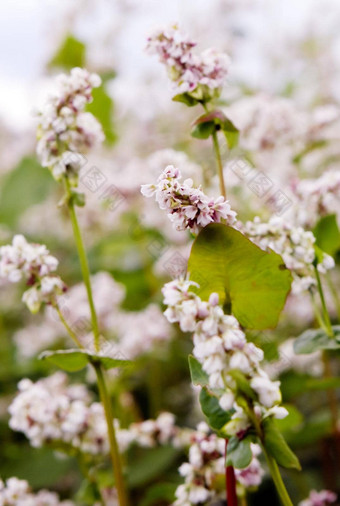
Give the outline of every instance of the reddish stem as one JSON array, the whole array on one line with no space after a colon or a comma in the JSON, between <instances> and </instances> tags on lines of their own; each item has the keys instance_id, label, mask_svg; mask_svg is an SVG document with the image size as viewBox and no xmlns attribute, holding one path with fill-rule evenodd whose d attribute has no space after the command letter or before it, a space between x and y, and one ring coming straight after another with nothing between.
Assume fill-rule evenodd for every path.
<instances>
[{"instance_id":1,"label":"reddish stem","mask_svg":"<svg viewBox=\"0 0 340 506\"><path fill-rule=\"evenodd\" d=\"M226 497L228 506L237 506L238 502L237 500L236 487L236 482L234 470L233 466L228 466L227 465L225 474L226 476ZM227 450L228 440L226 440L225 445L225 459L227 456Z\"/></svg>"}]
</instances>

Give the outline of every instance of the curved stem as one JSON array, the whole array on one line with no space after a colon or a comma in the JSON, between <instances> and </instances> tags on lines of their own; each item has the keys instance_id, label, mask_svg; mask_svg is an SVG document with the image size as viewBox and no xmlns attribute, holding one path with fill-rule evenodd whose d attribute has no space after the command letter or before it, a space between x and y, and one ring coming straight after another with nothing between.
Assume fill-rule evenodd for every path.
<instances>
[{"instance_id":1,"label":"curved stem","mask_svg":"<svg viewBox=\"0 0 340 506\"><path fill-rule=\"evenodd\" d=\"M106 419L110 446L110 452L115 480L120 506L128 506L128 501L123 478L122 467L113 421L114 421L111 402L106 386L104 375L100 363L93 363L97 378L99 392L101 401L103 405ZM100 336L97 316L94 304L88 262L86 252L81 233L76 213L72 196L72 192L69 180L65 177L65 185L67 196L67 202L80 262L82 274L87 293L90 309L93 334L94 334L94 343L96 352L99 352L99 340Z\"/></svg>"},{"instance_id":2,"label":"curved stem","mask_svg":"<svg viewBox=\"0 0 340 506\"><path fill-rule=\"evenodd\" d=\"M329 336L329 337L334 338L334 333L332 327L330 318L328 310L326 304L323 290L322 286L319 272L317 268L318 267L314 267L317 284L321 302L322 306L323 314L324 321L327 328L327 332Z\"/></svg>"},{"instance_id":3,"label":"curved stem","mask_svg":"<svg viewBox=\"0 0 340 506\"><path fill-rule=\"evenodd\" d=\"M86 289L90 308L92 325L93 329L95 350L99 352L99 340L100 336L97 316L94 304L90 278L90 274L87 257L75 209L74 203L73 203L71 187L68 179L65 177L65 184L67 195L67 203L69 211L79 258L80 262L83 279Z\"/></svg>"},{"instance_id":4,"label":"curved stem","mask_svg":"<svg viewBox=\"0 0 340 506\"><path fill-rule=\"evenodd\" d=\"M340 319L340 299L336 289L329 273L328 271L326 274L327 285L328 284L330 290L333 297L337 312L338 318L339 321Z\"/></svg>"},{"instance_id":5,"label":"curved stem","mask_svg":"<svg viewBox=\"0 0 340 506\"><path fill-rule=\"evenodd\" d=\"M213 145L217 164L220 190L221 193L226 200L226 196L227 198L224 180L223 167L218 139L216 130L212 133Z\"/></svg>"},{"instance_id":6,"label":"curved stem","mask_svg":"<svg viewBox=\"0 0 340 506\"><path fill-rule=\"evenodd\" d=\"M128 506L122 470L122 465L118 446L116 436L111 401L107 389L102 369L99 363L93 364L96 374L100 396L103 404L107 425L110 444L110 452L115 478L115 484L117 491L120 506Z\"/></svg>"},{"instance_id":7,"label":"curved stem","mask_svg":"<svg viewBox=\"0 0 340 506\"><path fill-rule=\"evenodd\" d=\"M263 451L267 461L268 467L274 483L279 496L283 506L294 506L290 498L286 489L279 470L276 460L268 453L262 444Z\"/></svg>"},{"instance_id":8,"label":"curved stem","mask_svg":"<svg viewBox=\"0 0 340 506\"><path fill-rule=\"evenodd\" d=\"M83 349L84 347L80 341L79 340L77 336L70 327L62 314L62 313L58 305L59 304L54 304L53 306L57 313L62 324L63 324L69 335L73 340L79 348Z\"/></svg>"}]
</instances>

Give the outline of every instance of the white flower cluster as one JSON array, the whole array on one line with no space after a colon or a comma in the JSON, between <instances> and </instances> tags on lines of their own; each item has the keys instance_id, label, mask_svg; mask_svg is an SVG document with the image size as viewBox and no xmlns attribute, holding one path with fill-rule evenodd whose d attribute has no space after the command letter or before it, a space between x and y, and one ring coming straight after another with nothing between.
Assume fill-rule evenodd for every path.
<instances>
[{"instance_id":1,"label":"white flower cluster","mask_svg":"<svg viewBox=\"0 0 340 506\"><path fill-rule=\"evenodd\" d=\"M27 481L19 479L15 477L11 477L4 482L0 479L0 506L74 506L73 501L60 501L60 500L56 493L50 492L46 490L42 490L36 493L32 492Z\"/></svg>"},{"instance_id":2,"label":"white flower cluster","mask_svg":"<svg viewBox=\"0 0 340 506\"><path fill-rule=\"evenodd\" d=\"M96 402L91 402L91 397L86 388L80 384L70 385L66 374L59 372L33 383L30 379L21 380L18 386L19 392L9 407L10 419L9 426L14 430L23 432L34 447L40 447L46 444L52 444L56 447L61 443L91 455L106 455L109 451L109 445L106 422L102 405ZM125 451L133 444L144 447L151 447L169 444L180 448L188 446L192 431L188 429L182 429L176 426L174 415L170 413L164 412L159 415L157 419L134 423L127 428L120 428L118 420L115 420L118 444L121 452Z\"/></svg>"},{"instance_id":3,"label":"white flower cluster","mask_svg":"<svg viewBox=\"0 0 340 506\"><path fill-rule=\"evenodd\" d=\"M158 30L148 38L147 48L150 53L157 54L161 62L165 64L170 78L176 85L176 93L188 93L198 100L208 101L219 95L222 86L226 78L229 69L230 61L228 56L211 48L204 51L199 55L192 52L192 49L196 44L178 30L177 26L173 26L166 29Z\"/></svg>"},{"instance_id":4,"label":"white flower cluster","mask_svg":"<svg viewBox=\"0 0 340 506\"><path fill-rule=\"evenodd\" d=\"M252 221L248 221L241 229L244 234L262 249L267 251L272 250L282 256L284 262L287 268L291 271L293 276L292 293L297 294L310 289L316 285L313 263L316 257L314 246L315 244L315 238L312 232L304 230L302 227L295 227L283 219L278 217L273 217L267 222L262 222L258 216ZM322 262L317 267L319 272L324 273L328 270L334 268L334 260L330 255L323 253Z\"/></svg>"},{"instance_id":5,"label":"white flower cluster","mask_svg":"<svg viewBox=\"0 0 340 506\"><path fill-rule=\"evenodd\" d=\"M105 419L101 403L91 403L89 395L84 385L68 385L67 375L61 372L40 380L35 383L28 379L21 380L18 386L19 392L9 407L10 418L9 425L13 430L23 432L34 447L40 447L45 444L58 442L65 443L86 453L93 454L108 453L109 449Z\"/></svg>"},{"instance_id":6,"label":"white flower cluster","mask_svg":"<svg viewBox=\"0 0 340 506\"><path fill-rule=\"evenodd\" d=\"M296 221L303 227L312 228L320 218L336 212L339 217L340 211L340 170L328 170L322 174L319 178L313 179L303 179L294 184L293 189L298 201L294 211Z\"/></svg>"},{"instance_id":7,"label":"white flower cluster","mask_svg":"<svg viewBox=\"0 0 340 506\"><path fill-rule=\"evenodd\" d=\"M171 221L177 230L189 229L193 233L198 233L200 229L213 222L218 223L225 220L227 224L232 224L235 222L236 214L231 208L228 202L221 196L216 199L210 198L203 193L200 187L194 188L192 179L187 179L182 183L180 182L181 174L178 169L170 165L161 174L156 185L152 184L142 185L141 190L142 194L146 197L152 197L154 194L156 201L159 205L160 209L166 210Z\"/></svg>"},{"instance_id":8,"label":"white flower cluster","mask_svg":"<svg viewBox=\"0 0 340 506\"><path fill-rule=\"evenodd\" d=\"M327 506L335 503L337 499L337 495L334 493L330 491L326 490L322 490L319 492L312 490L308 498L300 502L298 506Z\"/></svg>"},{"instance_id":9,"label":"white flower cluster","mask_svg":"<svg viewBox=\"0 0 340 506\"><path fill-rule=\"evenodd\" d=\"M77 175L82 162L82 157L78 154L105 140L100 123L92 114L84 111L85 105L92 101L92 89L100 86L101 82L100 77L95 74L90 74L87 70L79 68L72 68L70 75L62 74L58 76L56 93L50 97L41 115L41 120L38 130L38 136L37 153L42 165L50 169L54 177L58 182L66 174L74 184L77 180Z\"/></svg>"},{"instance_id":10,"label":"white flower cluster","mask_svg":"<svg viewBox=\"0 0 340 506\"><path fill-rule=\"evenodd\" d=\"M252 425L247 414L237 403L235 398L236 384L229 372L237 370L244 374L258 399L255 405L255 412L260 419L267 416L286 417L287 411L277 405L281 402L280 381L272 381L259 364L263 359L263 352L252 343L248 343L244 334L235 318L230 315L225 315L222 309L218 304L219 298L217 294L211 294L208 302L204 302L190 289L195 283L184 280L176 280L166 284L163 288L164 302L168 307L164 313L170 322L178 322L184 332L194 332L193 340L194 344L193 354L202 365L202 369L209 375L209 386L217 395L221 408L227 411L234 409L231 421L223 428L228 436L234 435L245 431Z\"/></svg>"},{"instance_id":11,"label":"white flower cluster","mask_svg":"<svg viewBox=\"0 0 340 506\"><path fill-rule=\"evenodd\" d=\"M60 277L51 274L58 267L58 260L50 254L46 246L32 243L28 243L24 236L20 235L15 235L11 245L5 245L0 248L0 279L6 280L12 283L18 282L25 278L28 288L24 293L22 298L23 302L27 305L30 311L34 313L38 311L43 303L50 304L55 302L57 296L62 294L66 288Z\"/></svg>"},{"instance_id":12,"label":"white flower cluster","mask_svg":"<svg viewBox=\"0 0 340 506\"><path fill-rule=\"evenodd\" d=\"M219 482L224 479L225 471L225 440L216 436L215 434L211 434L208 426L202 421L191 437L191 445L189 449L189 461L181 465L179 469L180 474L185 478L184 484L179 485L176 491L176 500L173 506L189 506L193 504L210 504L212 502L225 497L225 490L219 486ZM252 444L251 447L253 455L253 459L247 468L240 470L235 469L235 476L238 482L246 488L260 485L264 472L257 457L261 450L258 445Z\"/></svg>"}]
</instances>

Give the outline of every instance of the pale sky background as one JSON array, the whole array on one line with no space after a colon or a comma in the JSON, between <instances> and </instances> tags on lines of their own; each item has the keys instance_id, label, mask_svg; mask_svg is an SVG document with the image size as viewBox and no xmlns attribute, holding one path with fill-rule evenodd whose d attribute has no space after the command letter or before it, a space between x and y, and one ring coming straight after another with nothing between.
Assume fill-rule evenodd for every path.
<instances>
[{"instance_id":1,"label":"pale sky background","mask_svg":"<svg viewBox=\"0 0 340 506\"><path fill-rule=\"evenodd\" d=\"M117 44L113 51L114 67L118 69L120 78L135 84L141 73L159 64L144 52L145 38L153 27L178 21L181 27L190 34L191 25L194 17L196 29L201 26L201 36L203 43L211 46L218 45L222 34L209 29L209 41L205 40L205 26L213 26L216 0L126 0L122 2L118 0L1 0L0 5L0 43L2 49L0 53L0 118L6 121L9 125L18 129L25 128L32 122L32 112L40 100L42 90L46 90L46 77L44 77L44 65L55 49L68 27L68 23L72 25L72 11L82 4L81 15L77 17L76 35L87 40L97 41L104 32L111 29L118 32ZM241 76L243 72L255 82L263 77L266 63L261 60L261 47L265 44L280 47L280 41L289 34L293 36L301 31L301 27L311 27L314 23L319 31L326 31L334 26L339 32L340 20L340 0L256 0L256 4L263 4L263 9L256 13L250 8L240 21L240 27L246 27L259 43L245 45L235 67ZM121 15L122 3L130 9L127 14ZM234 0L244 3L252 4L252 0ZM325 7L330 4L334 5L334 10ZM337 51L340 55L340 42ZM105 55L108 60L112 55ZM227 5L231 0L225 0Z\"/></svg>"}]
</instances>

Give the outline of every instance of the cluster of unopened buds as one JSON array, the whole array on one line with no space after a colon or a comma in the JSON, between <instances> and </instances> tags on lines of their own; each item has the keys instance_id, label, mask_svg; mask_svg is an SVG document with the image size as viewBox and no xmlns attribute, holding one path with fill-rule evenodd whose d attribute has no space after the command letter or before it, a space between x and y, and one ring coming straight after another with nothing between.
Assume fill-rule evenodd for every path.
<instances>
[{"instance_id":1,"label":"cluster of unopened buds","mask_svg":"<svg viewBox=\"0 0 340 506\"><path fill-rule=\"evenodd\" d=\"M148 184L142 185L141 190L142 194L146 197L150 197L154 196L160 208L168 213L169 218L178 231L188 229L196 235L200 229L211 223L217 223L224 222L229 225L234 224L236 217L236 213L232 211L229 203L221 196L216 199L210 198L204 194L200 187L195 188L192 179L187 179L181 183L181 174L178 169L170 165L162 173L159 177L157 184Z\"/></svg>"},{"instance_id":2,"label":"cluster of unopened buds","mask_svg":"<svg viewBox=\"0 0 340 506\"><path fill-rule=\"evenodd\" d=\"M64 501L60 501L60 500L56 493L50 492L46 490L42 490L36 493L32 492L27 481L14 477L7 479L5 483L0 479L0 505L3 506L74 506L73 502L68 500Z\"/></svg>"},{"instance_id":3,"label":"cluster of unopened buds","mask_svg":"<svg viewBox=\"0 0 340 506\"><path fill-rule=\"evenodd\" d=\"M220 484L224 482L225 470L225 440L219 437L215 434L211 434L209 427L203 422L198 425L197 430L192 433L191 438L191 445L189 449L189 457L188 462L183 463L179 469L180 474L184 477L184 483L179 486L176 491L176 500L173 506L187 506L193 504L210 504L211 502L225 497L225 489ZM259 486L264 475L264 471L257 457L261 451L258 445L253 444L251 446L253 457L249 466L241 470L235 470L235 476L238 484L246 488L253 488Z\"/></svg>"},{"instance_id":4,"label":"cluster of unopened buds","mask_svg":"<svg viewBox=\"0 0 340 506\"><path fill-rule=\"evenodd\" d=\"M312 289L316 284L313 264L316 259L315 244L316 239L312 232L304 230L302 227L293 225L279 217L273 217L267 222L262 222L258 216L253 221L249 221L241 227L242 232L251 240L262 249L267 251L272 250L282 256L282 258L286 266L293 274L292 292L296 294ZM334 268L334 259L329 255L323 252L321 262L319 261L317 267L319 272L324 273L328 270Z\"/></svg>"},{"instance_id":5,"label":"cluster of unopened buds","mask_svg":"<svg viewBox=\"0 0 340 506\"><path fill-rule=\"evenodd\" d=\"M24 292L22 299L32 313L37 312L43 303L50 304L54 304L58 295L60 295L67 289L61 278L52 274L57 268L58 264L58 260L50 254L46 246L28 242L23 235L15 235L11 244L0 247L0 280L6 281L14 283L24 280L29 288Z\"/></svg>"},{"instance_id":6,"label":"cluster of unopened buds","mask_svg":"<svg viewBox=\"0 0 340 506\"><path fill-rule=\"evenodd\" d=\"M168 307L164 313L170 322L178 322L182 332L194 332L193 340L194 344L193 354L198 361L209 378L209 386L216 395L220 405L225 411L234 410L231 420L223 428L224 433L229 437L248 430L253 425L248 414L238 403L236 397L237 386L231 372L235 370L242 372L258 398L254 405L255 415L261 420L269 416L284 418L287 414L287 410L279 405L281 401L280 382L271 380L259 364L263 359L263 351L253 344L248 342L236 319L231 315L224 314L223 310L219 305L219 295L212 293L208 302L202 301L191 289L198 284L185 280L176 280L166 284L163 288L164 302Z\"/></svg>"},{"instance_id":7,"label":"cluster of unopened buds","mask_svg":"<svg viewBox=\"0 0 340 506\"><path fill-rule=\"evenodd\" d=\"M177 26L173 26L166 29L162 29L158 30L148 38L147 48L150 52L158 55L161 62L165 64L170 78L176 85L176 94L188 93L197 100L203 101L207 101L219 95L229 69L230 61L228 56L211 48L204 51L200 54L196 54L191 50L197 45L178 30Z\"/></svg>"},{"instance_id":8,"label":"cluster of unopened buds","mask_svg":"<svg viewBox=\"0 0 340 506\"><path fill-rule=\"evenodd\" d=\"M104 140L104 135L100 124L92 114L84 111L86 105L92 101L92 92L93 88L99 87L101 83L100 77L80 68L72 68L70 75L60 74L57 83L58 88L56 93L50 97L41 114L40 124L38 128L38 136L37 153L42 166L49 168L57 181L61 180L64 175L68 177L71 183L77 185L77 175L83 159L79 154Z\"/></svg>"}]
</instances>

